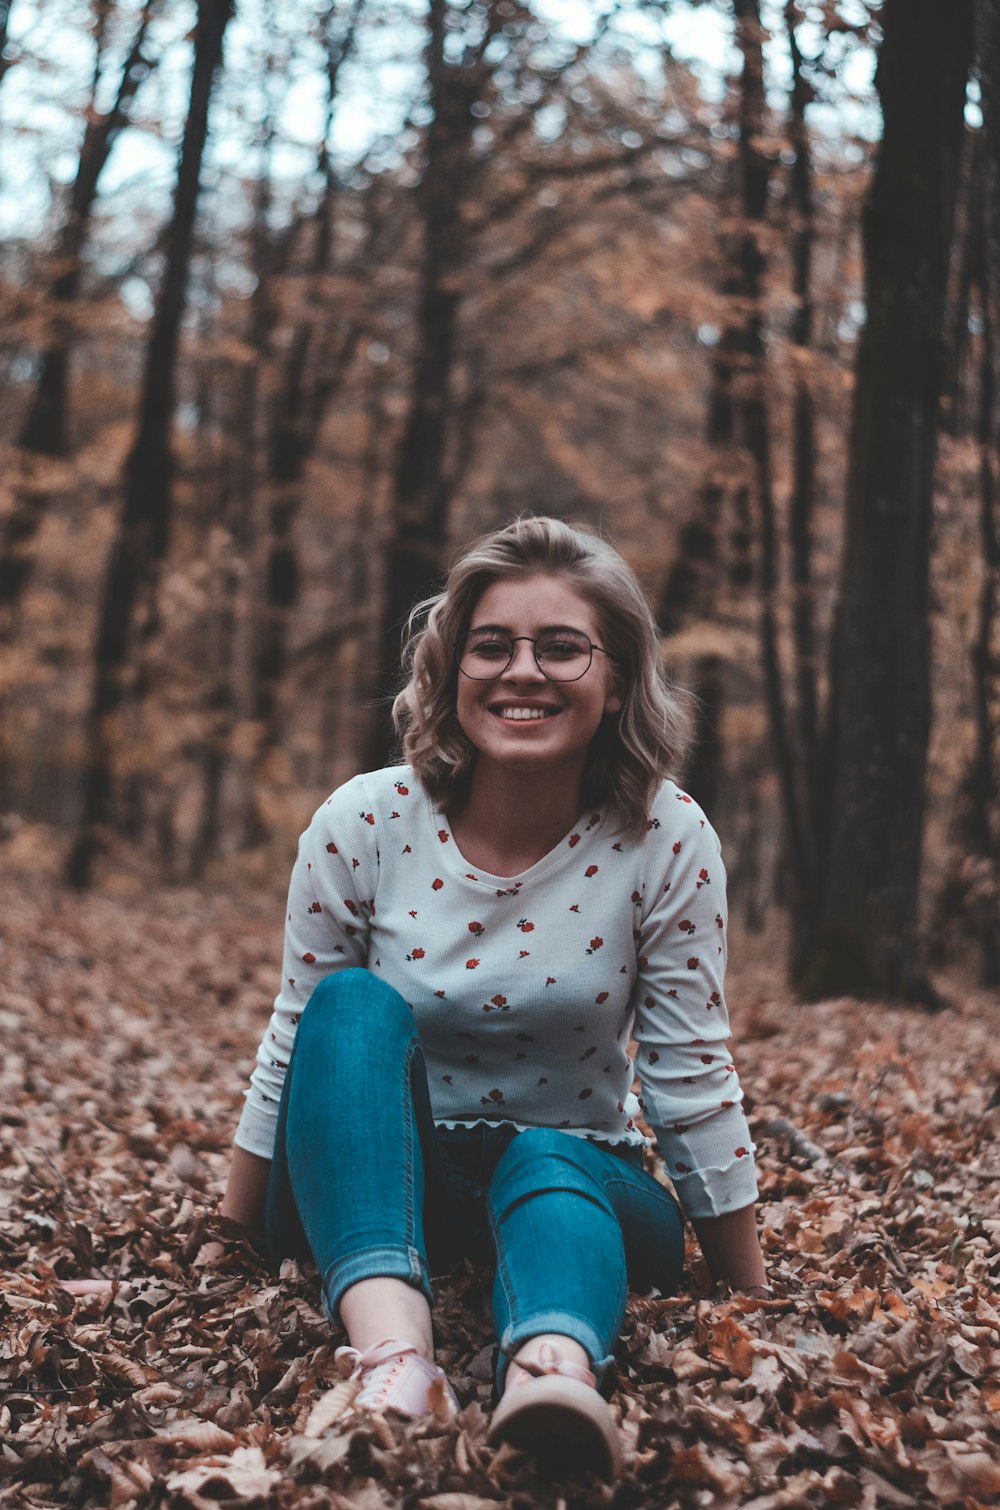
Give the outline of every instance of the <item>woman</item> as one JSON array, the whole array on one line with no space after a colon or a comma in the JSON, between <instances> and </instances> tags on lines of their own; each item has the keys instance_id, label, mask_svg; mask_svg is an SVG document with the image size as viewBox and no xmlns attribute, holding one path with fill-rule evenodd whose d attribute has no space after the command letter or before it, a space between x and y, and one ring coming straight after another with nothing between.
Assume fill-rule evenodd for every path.
<instances>
[{"instance_id":1,"label":"woman","mask_svg":"<svg viewBox=\"0 0 1000 1510\"><path fill-rule=\"evenodd\" d=\"M680 756L685 720L680 699L660 675L656 629L634 574L618 554L593 534L551 519L526 517L482 539L456 563L442 592L411 625L406 684L393 706L408 765L357 776L321 805L301 840L288 901L282 988L260 1050L239 1129L222 1213L265 1233L273 1256L312 1251L330 1315L345 1326L351 1346L337 1351L358 1389L348 1410L396 1408L414 1416L455 1398L433 1359L430 1277L467 1256L496 1263L493 1305L500 1346L492 1440L538 1447L568 1444L574 1458L610 1473L619 1459L614 1423L603 1393L629 1287L673 1291L683 1264L683 1225L677 1201L642 1167L643 1138L630 1114L633 1031L647 1117L715 1279L756 1291L766 1280L755 1228L753 1149L726 1040L724 876L716 836L697 806L666 777Z\"/></svg>"}]
</instances>

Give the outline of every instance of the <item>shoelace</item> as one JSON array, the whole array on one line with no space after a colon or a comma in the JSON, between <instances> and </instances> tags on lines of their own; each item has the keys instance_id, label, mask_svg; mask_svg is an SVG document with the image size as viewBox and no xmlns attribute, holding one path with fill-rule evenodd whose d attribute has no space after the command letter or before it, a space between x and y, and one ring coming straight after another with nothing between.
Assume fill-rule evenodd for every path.
<instances>
[{"instance_id":1,"label":"shoelace","mask_svg":"<svg viewBox=\"0 0 1000 1510\"><path fill-rule=\"evenodd\" d=\"M346 1380L360 1386L351 1403L356 1408L379 1409L391 1385L402 1369L404 1358L418 1351L413 1345L397 1346L390 1352L385 1351L386 1345L382 1344L363 1353L353 1347L341 1347L335 1351L335 1360Z\"/></svg>"}]
</instances>

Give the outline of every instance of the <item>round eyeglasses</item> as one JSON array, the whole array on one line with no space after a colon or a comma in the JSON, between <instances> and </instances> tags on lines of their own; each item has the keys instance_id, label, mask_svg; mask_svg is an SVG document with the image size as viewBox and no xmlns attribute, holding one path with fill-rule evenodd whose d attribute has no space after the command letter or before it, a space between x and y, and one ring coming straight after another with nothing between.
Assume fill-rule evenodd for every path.
<instances>
[{"instance_id":1,"label":"round eyeglasses","mask_svg":"<svg viewBox=\"0 0 1000 1510\"><path fill-rule=\"evenodd\" d=\"M460 671L469 679L487 681L497 679L505 673L513 660L518 642L524 640L532 645L535 662L542 673L551 681L568 682L579 680L589 671L594 650L614 659L609 653L580 631L568 629L554 629L545 631L537 637L515 636L491 629L480 629L467 634L458 649L457 660Z\"/></svg>"}]
</instances>

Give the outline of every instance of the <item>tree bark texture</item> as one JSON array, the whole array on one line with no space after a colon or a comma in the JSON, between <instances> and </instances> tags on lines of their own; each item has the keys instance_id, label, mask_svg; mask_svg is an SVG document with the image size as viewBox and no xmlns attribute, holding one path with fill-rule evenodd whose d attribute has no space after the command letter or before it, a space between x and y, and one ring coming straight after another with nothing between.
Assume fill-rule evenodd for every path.
<instances>
[{"instance_id":1,"label":"tree bark texture","mask_svg":"<svg viewBox=\"0 0 1000 1510\"><path fill-rule=\"evenodd\" d=\"M88 746L81 827L69 860L68 877L73 885L86 886L106 828L111 824L115 718L128 698L128 674L138 639L152 632L157 575L168 548L173 472L171 430L175 393L177 354L185 305L210 101L234 0L199 0L189 108L182 143L163 271L145 364L137 436L125 466L123 507L106 569L95 652L94 684L86 734Z\"/></svg>"},{"instance_id":2,"label":"tree bark texture","mask_svg":"<svg viewBox=\"0 0 1000 1510\"><path fill-rule=\"evenodd\" d=\"M882 13L883 39L876 78L885 130L864 221L867 320L859 348L851 442L840 602L832 649L831 802L832 828L819 926L804 957L798 985L803 994L887 995L930 1002L934 999L920 953L917 916L930 703L928 610L933 484L944 359L944 310L962 140L964 99L972 49L972 0L956 0L945 22L933 0L887 0Z\"/></svg>"}]
</instances>

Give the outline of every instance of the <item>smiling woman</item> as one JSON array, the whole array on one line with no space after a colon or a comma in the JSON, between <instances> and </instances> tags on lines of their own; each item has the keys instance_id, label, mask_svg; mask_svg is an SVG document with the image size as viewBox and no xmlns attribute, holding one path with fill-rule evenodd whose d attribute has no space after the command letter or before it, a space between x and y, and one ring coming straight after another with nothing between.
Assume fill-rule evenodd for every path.
<instances>
[{"instance_id":1,"label":"smiling woman","mask_svg":"<svg viewBox=\"0 0 1000 1510\"><path fill-rule=\"evenodd\" d=\"M431 1277L465 1258L494 1266L498 1404L488 1437L611 1475L621 1453L606 1393L629 1285L666 1294L677 1288L685 1252L681 1205L694 1223L712 1273L736 1286L760 1288L765 1276L755 1230L753 1148L729 1051L725 999L725 880L717 840L703 813L667 774L681 752L685 705L660 672L656 629L633 572L599 537L548 518L524 518L472 546L455 565L441 594L415 612L404 662L407 681L394 706L408 764L355 777L323 803L301 841L288 901L282 988L256 1061L222 1212L251 1226L264 1224L273 1259L311 1253L320 1271L328 1313L350 1337L337 1356L352 1382L343 1401L344 1419L360 1411L447 1412L457 1404L433 1354ZM640 1109L655 1132L681 1203L644 1168ZM631 1094L637 1070L644 1099Z\"/></svg>"}]
</instances>

